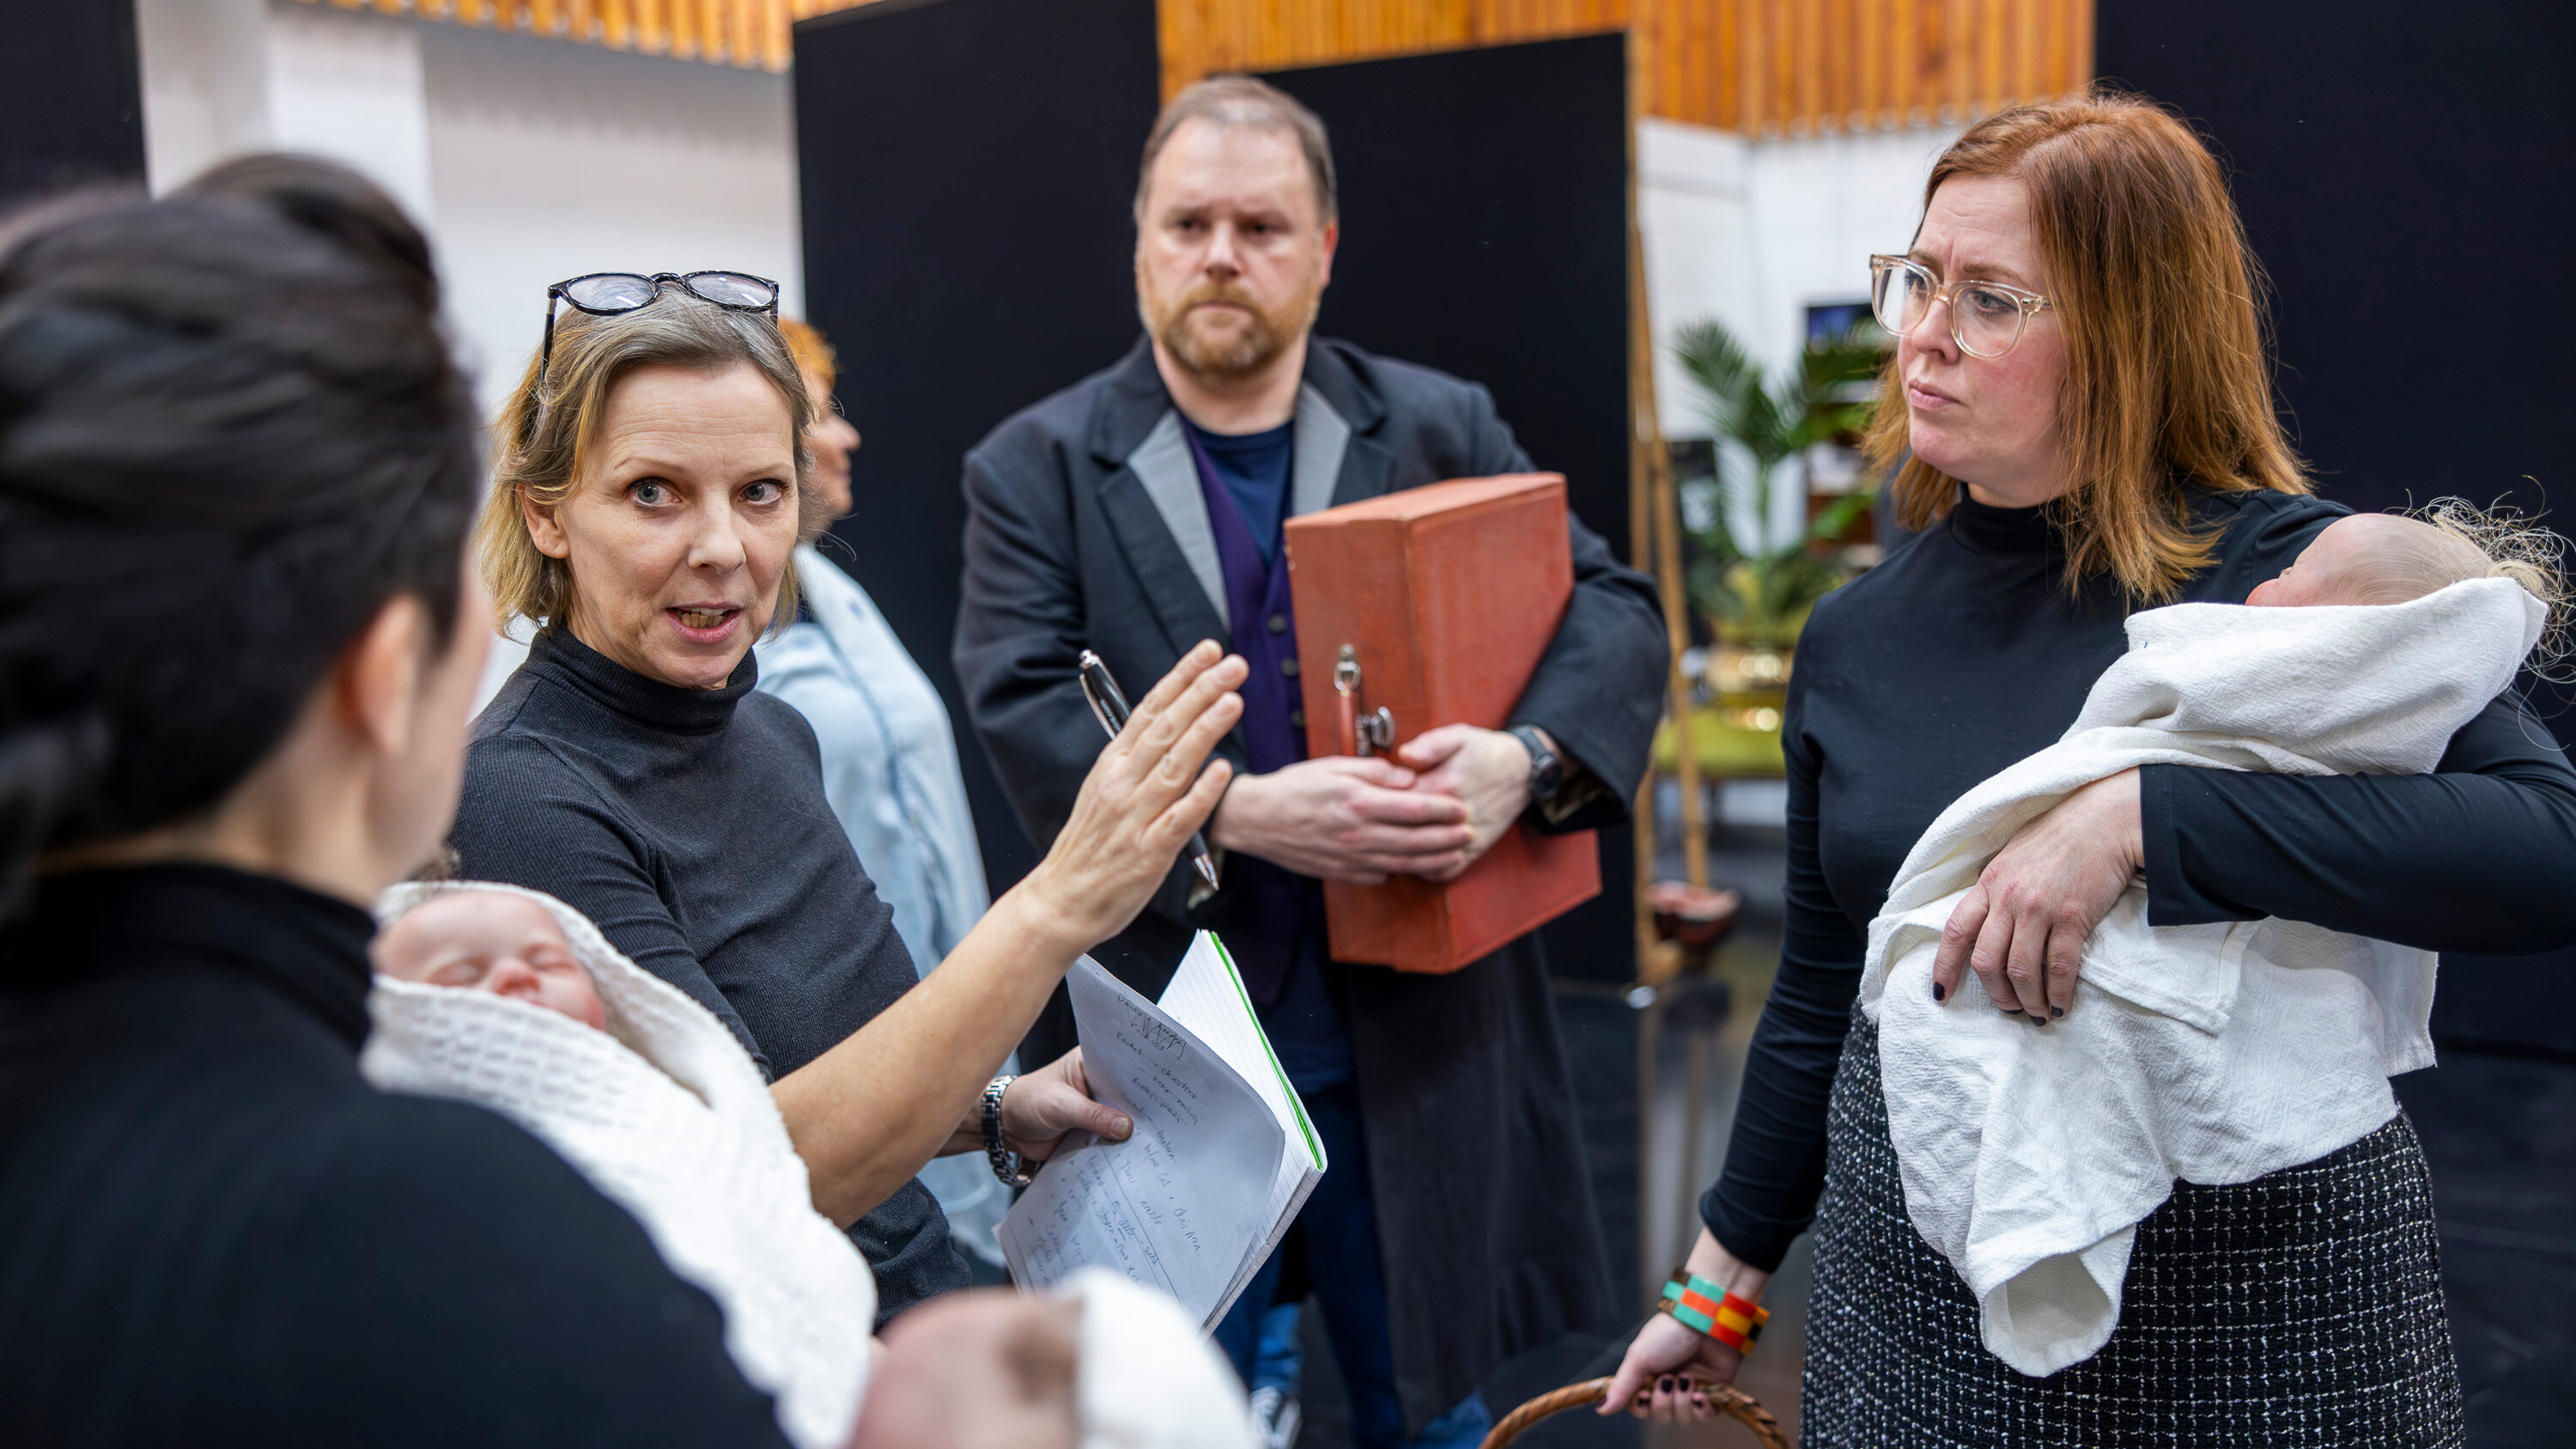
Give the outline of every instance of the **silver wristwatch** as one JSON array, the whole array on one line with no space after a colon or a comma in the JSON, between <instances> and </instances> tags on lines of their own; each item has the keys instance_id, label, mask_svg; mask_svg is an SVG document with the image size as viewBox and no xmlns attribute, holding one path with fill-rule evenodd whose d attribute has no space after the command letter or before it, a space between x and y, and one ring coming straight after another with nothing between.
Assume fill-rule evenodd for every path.
<instances>
[{"instance_id":1,"label":"silver wristwatch","mask_svg":"<svg viewBox=\"0 0 2576 1449\"><path fill-rule=\"evenodd\" d=\"M1015 1079L1013 1075L1001 1075L990 1080L982 1095L981 1124L983 1143L992 1171L998 1180L1010 1187L1026 1187L1033 1179L1033 1174L1025 1170L1022 1156L1006 1145L1001 1128L1001 1112L1004 1095Z\"/></svg>"}]
</instances>

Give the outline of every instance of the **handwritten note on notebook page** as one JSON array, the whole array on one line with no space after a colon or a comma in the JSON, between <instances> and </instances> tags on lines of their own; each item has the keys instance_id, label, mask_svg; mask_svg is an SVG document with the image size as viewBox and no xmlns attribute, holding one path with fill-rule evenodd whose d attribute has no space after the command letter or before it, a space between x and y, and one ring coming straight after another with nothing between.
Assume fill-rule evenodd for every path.
<instances>
[{"instance_id":1,"label":"handwritten note on notebook page","mask_svg":"<svg viewBox=\"0 0 2576 1449\"><path fill-rule=\"evenodd\" d=\"M1300 1101L1272 1054L1238 974L1213 936L1200 933L1159 1004L1147 1001L1085 957L1067 980L1092 1092L1131 1115L1136 1129L1126 1143L1084 1142L1049 1161L997 1230L1015 1282L1041 1292L1083 1266L1104 1266L1172 1294L1212 1328L1266 1260L1327 1165Z\"/></svg>"}]
</instances>

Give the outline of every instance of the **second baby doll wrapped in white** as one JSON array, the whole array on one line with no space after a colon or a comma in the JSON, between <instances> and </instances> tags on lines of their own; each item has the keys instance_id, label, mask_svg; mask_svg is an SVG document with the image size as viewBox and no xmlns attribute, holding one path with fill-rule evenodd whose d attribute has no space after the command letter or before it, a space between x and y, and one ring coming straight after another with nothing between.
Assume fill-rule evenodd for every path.
<instances>
[{"instance_id":1,"label":"second baby doll wrapped in white","mask_svg":"<svg viewBox=\"0 0 2576 1449\"><path fill-rule=\"evenodd\" d=\"M2316 775L2431 771L2454 733L2507 687L2545 629L2547 607L2462 540L2412 520L2357 516L2330 526L2274 593L2287 609L2190 603L2131 616L2129 653L2107 670L2060 742L1986 780L1943 812L1906 858L1869 933L1859 1004L1878 1024L1883 1085L1910 1218L1979 1299L1985 1347L2021 1373L2042 1377L2097 1353L2116 1326L2135 1226L2168 1197L2174 1183L2236 1184L2316 1159L2364 1136L2396 1115L2386 1076L2430 1065L2434 954L2276 919L2174 927L2149 926L2145 885L2134 882L2086 942L2075 1010L2041 1030L1989 1007L1973 978L1942 1003L1931 992L1934 957L1952 908L2020 828L2087 783L2151 763ZM2352 581L2406 574L2413 553L2436 565L2419 587L2357 587Z\"/></svg>"}]
</instances>

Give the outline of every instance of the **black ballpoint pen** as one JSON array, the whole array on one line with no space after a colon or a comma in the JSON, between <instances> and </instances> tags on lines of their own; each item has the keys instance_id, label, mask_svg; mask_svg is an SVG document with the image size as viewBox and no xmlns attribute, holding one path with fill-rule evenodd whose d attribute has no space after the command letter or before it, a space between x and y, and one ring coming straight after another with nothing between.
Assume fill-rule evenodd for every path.
<instances>
[{"instance_id":1,"label":"black ballpoint pen","mask_svg":"<svg viewBox=\"0 0 2576 1449\"><path fill-rule=\"evenodd\" d=\"M1078 671L1082 688L1096 717L1113 741L1129 720L1132 711L1114 679L1096 653L1085 648L1079 656ZM1219 876L1203 833L1194 831L1189 842L1192 863L1197 873L1211 889L1219 886Z\"/></svg>"}]
</instances>

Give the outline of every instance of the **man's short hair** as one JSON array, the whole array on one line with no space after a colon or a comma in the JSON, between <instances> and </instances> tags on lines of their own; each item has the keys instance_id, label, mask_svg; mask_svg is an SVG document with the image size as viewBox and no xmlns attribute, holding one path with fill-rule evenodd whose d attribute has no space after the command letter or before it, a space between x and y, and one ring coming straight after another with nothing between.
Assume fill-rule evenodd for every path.
<instances>
[{"instance_id":1,"label":"man's short hair","mask_svg":"<svg viewBox=\"0 0 2576 1449\"><path fill-rule=\"evenodd\" d=\"M1309 170L1319 207L1319 224L1332 224L1337 218L1337 194L1334 165L1324 124L1309 108L1267 82L1243 74L1205 78L1181 90L1162 110L1145 143L1135 203L1136 217L1142 222L1153 165L1173 134L1186 122L1200 119L1212 125L1284 130L1294 134Z\"/></svg>"}]
</instances>

